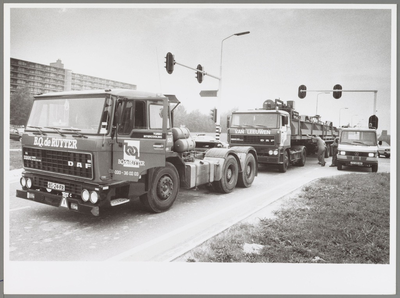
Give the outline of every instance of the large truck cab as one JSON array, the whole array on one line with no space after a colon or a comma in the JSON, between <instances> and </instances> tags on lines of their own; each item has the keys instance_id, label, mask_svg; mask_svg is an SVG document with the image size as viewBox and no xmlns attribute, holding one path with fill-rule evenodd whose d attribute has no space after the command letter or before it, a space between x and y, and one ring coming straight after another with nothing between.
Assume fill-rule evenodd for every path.
<instances>
[{"instance_id":1,"label":"large truck cab","mask_svg":"<svg viewBox=\"0 0 400 298\"><path fill-rule=\"evenodd\" d=\"M250 111L239 111L232 113L230 124L228 130L228 142L233 146L239 146L244 144L253 146L258 151L259 163L265 161L270 162L277 161L278 157L280 151L284 150L290 146L291 130L289 113L282 110L254 110Z\"/></svg>"},{"instance_id":2,"label":"large truck cab","mask_svg":"<svg viewBox=\"0 0 400 298\"><path fill-rule=\"evenodd\" d=\"M89 211L97 216L100 205L115 200L113 204L122 203L118 200L122 188L129 189L127 182L139 182L136 187L129 190L130 196L139 196L145 192L145 181L140 179L149 169L166 166L166 156L173 146L169 100L166 96L132 90L90 90L81 92L65 92L49 93L36 96L22 139L22 157L25 170L21 179L22 190L17 190L17 196L56 206L61 206L84 212Z\"/></svg>"}]
</instances>

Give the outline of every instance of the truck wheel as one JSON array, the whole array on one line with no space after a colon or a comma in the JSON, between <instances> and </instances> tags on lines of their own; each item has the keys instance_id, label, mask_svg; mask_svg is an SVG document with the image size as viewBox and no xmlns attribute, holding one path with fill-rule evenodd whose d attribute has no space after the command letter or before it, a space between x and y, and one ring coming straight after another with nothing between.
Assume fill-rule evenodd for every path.
<instances>
[{"instance_id":1,"label":"truck wheel","mask_svg":"<svg viewBox=\"0 0 400 298\"><path fill-rule=\"evenodd\" d=\"M328 158L330 155L330 145L328 144L325 151L325 158Z\"/></svg>"},{"instance_id":2,"label":"truck wheel","mask_svg":"<svg viewBox=\"0 0 400 298\"><path fill-rule=\"evenodd\" d=\"M149 211L157 213L165 211L169 209L173 204L176 198L179 191L179 175L175 167L171 163L167 162L165 167L156 169L153 175L153 178L150 184L148 192L140 197L142 203Z\"/></svg>"},{"instance_id":3,"label":"truck wheel","mask_svg":"<svg viewBox=\"0 0 400 298\"><path fill-rule=\"evenodd\" d=\"M302 149L302 150L300 159L297 161L296 165L300 166L304 166L306 162L306 159L307 153L305 148Z\"/></svg>"},{"instance_id":4,"label":"truck wheel","mask_svg":"<svg viewBox=\"0 0 400 298\"><path fill-rule=\"evenodd\" d=\"M250 187L254 180L255 176L256 168L256 164L255 159L253 155L249 153L246 157L246 158L243 171L239 174L238 179L238 186L247 188Z\"/></svg>"},{"instance_id":5,"label":"truck wheel","mask_svg":"<svg viewBox=\"0 0 400 298\"><path fill-rule=\"evenodd\" d=\"M289 165L289 160L287 151L285 150L283 154L283 164L279 165L279 171L283 173L286 172Z\"/></svg>"},{"instance_id":6,"label":"truck wheel","mask_svg":"<svg viewBox=\"0 0 400 298\"><path fill-rule=\"evenodd\" d=\"M338 170L342 170L342 164L339 162L337 162L337 168Z\"/></svg>"},{"instance_id":7,"label":"truck wheel","mask_svg":"<svg viewBox=\"0 0 400 298\"><path fill-rule=\"evenodd\" d=\"M378 165L376 164L377 165L372 165L372 172L377 172L378 170Z\"/></svg>"},{"instance_id":8,"label":"truck wheel","mask_svg":"<svg viewBox=\"0 0 400 298\"><path fill-rule=\"evenodd\" d=\"M213 184L214 188L219 192L224 193L228 193L232 191L235 187L237 183L238 177L238 165L236 159L232 156L228 156L228 157L225 162L224 165L222 172L222 176L221 180L217 181L214 181Z\"/></svg>"}]
</instances>

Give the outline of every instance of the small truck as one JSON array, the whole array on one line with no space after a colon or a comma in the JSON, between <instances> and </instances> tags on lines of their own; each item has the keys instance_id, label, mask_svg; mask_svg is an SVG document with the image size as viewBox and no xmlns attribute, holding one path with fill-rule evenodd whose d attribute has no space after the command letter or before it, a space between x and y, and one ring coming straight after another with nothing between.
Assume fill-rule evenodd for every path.
<instances>
[{"instance_id":1,"label":"small truck","mask_svg":"<svg viewBox=\"0 0 400 298\"><path fill-rule=\"evenodd\" d=\"M250 146L226 148L211 148L207 150L195 151L196 145L187 128L173 127L173 112L180 102L174 95L167 95L125 89L93 90L49 93L35 96L33 106L22 139L22 157L24 169L20 182L22 189L16 191L17 197L78 212L99 215L100 208L120 205L138 198L150 212L164 212L173 205L180 188L191 189L201 185L212 185L215 190L222 193L229 193L237 186L250 188L257 173L258 157L255 149Z\"/></svg>"},{"instance_id":2,"label":"small truck","mask_svg":"<svg viewBox=\"0 0 400 298\"><path fill-rule=\"evenodd\" d=\"M337 170L342 170L346 166L367 167L371 168L372 172L378 172L378 139L376 129L366 128L354 127L352 128L341 128L338 145L337 166Z\"/></svg>"},{"instance_id":3,"label":"small truck","mask_svg":"<svg viewBox=\"0 0 400 298\"><path fill-rule=\"evenodd\" d=\"M319 136L324 140L327 145L327 149L325 153L325 157L329 157L331 151L330 146L338 135L338 129L334 127L332 122L322 122L319 116L312 116L300 115L294 108L294 101L288 101L285 103L281 100L277 99L274 101L269 99L263 102L263 108L259 109L233 112L228 122L228 142L230 146L251 146L256 149L259 163L264 164L277 166L280 172L286 172L289 165L304 166L306 162L307 155L316 152L316 144L309 135Z\"/></svg>"}]
</instances>

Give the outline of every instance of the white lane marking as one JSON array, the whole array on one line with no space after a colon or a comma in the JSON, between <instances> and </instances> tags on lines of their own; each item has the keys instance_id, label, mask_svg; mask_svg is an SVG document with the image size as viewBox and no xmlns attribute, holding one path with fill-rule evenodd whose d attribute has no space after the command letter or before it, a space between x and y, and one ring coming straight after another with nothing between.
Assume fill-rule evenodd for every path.
<instances>
[{"instance_id":1,"label":"white lane marking","mask_svg":"<svg viewBox=\"0 0 400 298\"><path fill-rule=\"evenodd\" d=\"M24 209L31 208L30 206L23 206L25 207L13 208L15 209L10 209L10 213L12 211L16 211Z\"/></svg>"},{"instance_id":2,"label":"white lane marking","mask_svg":"<svg viewBox=\"0 0 400 298\"><path fill-rule=\"evenodd\" d=\"M174 236L186 231L204 222L210 221L211 219L215 218L224 213L227 213L245 204L250 203L247 201L241 201L237 203L217 212L211 214L201 219L186 225L162 236L154 239L143 244L135 247L124 252L107 259L104 261L120 261L126 258L128 258L132 255ZM250 200L256 200L262 196L263 196L285 186L289 186L294 183L291 181L287 181L287 182L264 191L251 197ZM240 218L239 217L239 221L243 219L265 207L273 202L268 202L258 207L255 211L253 210ZM302 179L305 180L303 184L315 180L315 178L310 179ZM287 194L283 194L278 197L282 197ZM292 192L293 190L292 188L288 193ZM167 262L171 260L168 258ZM226 229L225 226L222 230ZM176 256L172 257L176 259Z\"/></svg>"}]
</instances>

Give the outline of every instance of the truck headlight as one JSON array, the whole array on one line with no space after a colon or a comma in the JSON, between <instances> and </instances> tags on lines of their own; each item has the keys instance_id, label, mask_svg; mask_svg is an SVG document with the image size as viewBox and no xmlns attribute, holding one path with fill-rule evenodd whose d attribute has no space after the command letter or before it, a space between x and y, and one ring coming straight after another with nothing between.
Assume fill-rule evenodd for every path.
<instances>
[{"instance_id":1,"label":"truck headlight","mask_svg":"<svg viewBox=\"0 0 400 298\"><path fill-rule=\"evenodd\" d=\"M346 152L344 151L340 151L339 154L342 155L346 155Z\"/></svg>"},{"instance_id":2,"label":"truck headlight","mask_svg":"<svg viewBox=\"0 0 400 298\"><path fill-rule=\"evenodd\" d=\"M278 150L276 150L278 149L274 150L274 154L275 156L278 155Z\"/></svg>"},{"instance_id":3,"label":"truck headlight","mask_svg":"<svg viewBox=\"0 0 400 298\"><path fill-rule=\"evenodd\" d=\"M22 187L26 187L26 178L25 177L21 177L20 182L20 183Z\"/></svg>"},{"instance_id":4,"label":"truck headlight","mask_svg":"<svg viewBox=\"0 0 400 298\"><path fill-rule=\"evenodd\" d=\"M375 157L375 153L370 153L369 152L368 157Z\"/></svg>"},{"instance_id":5,"label":"truck headlight","mask_svg":"<svg viewBox=\"0 0 400 298\"><path fill-rule=\"evenodd\" d=\"M27 178L26 181L26 187L30 189L32 186L32 179L31 178Z\"/></svg>"},{"instance_id":6,"label":"truck headlight","mask_svg":"<svg viewBox=\"0 0 400 298\"><path fill-rule=\"evenodd\" d=\"M86 202L89 200L90 196L90 194L88 190L87 189L83 189L81 195L83 201Z\"/></svg>"},{"instance_id":7,"label":"truck headlight","mask_svg":"<svg viewBox=\"0 0 400 298\"><path fill-rule=\"evenodd\" d=\"M98 202L98 193L94 191L93 190L90 194L90 199L91 203L95 204L96 203Z\"/></svg>"}]
</instances>

